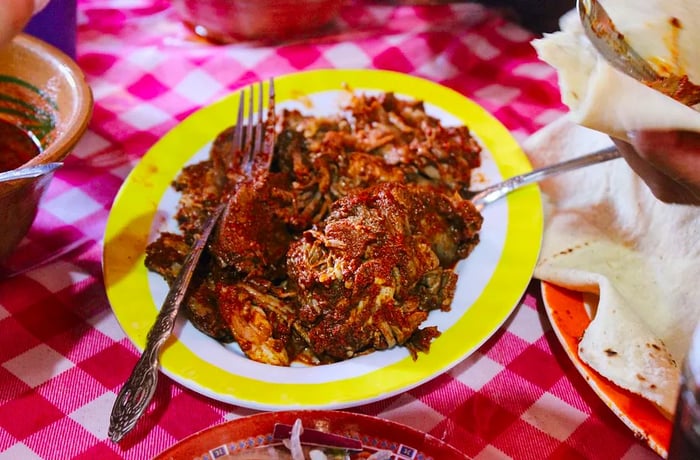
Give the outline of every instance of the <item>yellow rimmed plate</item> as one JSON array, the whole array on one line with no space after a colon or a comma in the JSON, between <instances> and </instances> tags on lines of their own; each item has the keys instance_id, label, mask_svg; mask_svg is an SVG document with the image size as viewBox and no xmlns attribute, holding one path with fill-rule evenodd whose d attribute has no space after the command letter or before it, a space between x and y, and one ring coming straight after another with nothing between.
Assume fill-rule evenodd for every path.
<instances>
[{"instance_id":1,"label":"yellow rimmed plate","mask_svg":"<svg viewBox=\"0 0 700 460\"><path fill-rule=\"evenodd\" d=\"M173 336L161 353L162 371L186 387L217 400L255 409L339 409L383 399L415 387L448 370L471 354L501 326L517 305L530 280L540 248L542 231L542 209L539 188L529 185L485 209L481 241L469 257L457 265L458 285L450 312L432 312L425 325L436 325L443 334L432 343L429 354L421 354L415 362L403 348L372 353L335 364L313 367L279 367L258 363L245 358L235 345L223 345L203 335L185 320L179 321ZM156 143L132 171L117 195L107 223L104 246L103 265L107 294L115 315L126 334L140 350L144 348L147 334L167 293L167 285L159 276L148 272L144 266L145 248L163 230L175 231L177 227L172 217L179 197L170 185L184 165L206 159L212 141L218 133L233 123L238 103L237 92L220 101L195 112ZM375 93L393 91L399 97L424 100L427 112L447 125L466 124L484 148L481 167L474 178L476 188L531 169L529 161L508 131L479 105L450 89L430 81L395 72L372 70L318 70L280 76L275 79L278 111L286 107L317 115L336 113L349 96L348 87L356 92Z\"/></svg>"}]
</instances>

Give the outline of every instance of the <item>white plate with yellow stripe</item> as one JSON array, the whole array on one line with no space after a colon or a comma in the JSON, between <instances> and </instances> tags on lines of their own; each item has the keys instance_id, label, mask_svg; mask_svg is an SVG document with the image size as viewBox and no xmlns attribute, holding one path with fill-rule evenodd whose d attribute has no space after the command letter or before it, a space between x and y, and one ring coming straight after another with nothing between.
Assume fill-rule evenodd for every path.
<instances>
[{"instance_id":1,"label":"white plate with yellow stripe","mask_svg":"<svg viewBox=\"0 0 700 460\"><path fill-rule=\"evenodd\" d=\"M451 312L432 311L423 326L435 325L443 334L432 342L429 354L420 354L415 362L404 347L375 352L337 363L313 367L303 366L279 367L248 360L235 346L222 344L202 334L184 319L177 324L174 337L163 349L160 360L163 372L186 387L217 400L255 409L345 408L386 398L417 386L443 373L467 357L496 332L517 305L530 281L540 248L542 231L542 206L538 187L529 185L484 210L484 222L480 235L480 242L468 258L455 267L459 277ZM146 246L162 231L176 229L173 217L179 196L170 186L184 165L204 160L216 135L231 124L239 101L237 92L216 103L197 111L168 133L148 151L126 180L116 198L106 226L103 265L106 289L114 313L126 334L139 350L144 348L147 334L167 293L167 284L160 276L148 272L144 264ZM426 80L394 72L371 70L319 70L280 76L275 79L277 108L295 108L314 115L327 115L338 111L350 88L355 92L394 92L399 97L423 100L428 114L437 117L445 126L466 124L483 148L482 164L474 181L477 187L531 170L529 161L508 131L479 105L450 89Z\"/></svg>"}]
</instances>

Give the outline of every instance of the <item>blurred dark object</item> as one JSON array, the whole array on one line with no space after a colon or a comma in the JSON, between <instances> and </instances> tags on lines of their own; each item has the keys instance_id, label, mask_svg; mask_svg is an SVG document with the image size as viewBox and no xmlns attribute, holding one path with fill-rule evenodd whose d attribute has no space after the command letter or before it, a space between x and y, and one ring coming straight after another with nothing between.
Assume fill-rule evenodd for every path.
<instances>
[{"instance_id":1,"label":"blurred dark object","mask_svg":"<svg viewBox=\"0 0 700 460\"><path fill-rule=\"evenodd\" d=\"M501 10L507 18L522 25L536 33L552 32L559 29L558 19L566 12L574 8L576 4L576 0L468 0L474 3L480 3ZM455 3L465 3L465 0L381 0L377 3L413 5L435 5Z\"/></svg>"},{"instance_id":2,"label":"blurred dark object","mask_svg":"<svg viewBox=\"0 0 700 460\"><path fill-rule=\"evenodd\" d=\"M77 0L51 0L43 10L33 17L23 31L34 36L56 47L72 58L74 59L76 55Z\"/></svg>"},{"instance_id":3,"label":"blurred dark object","mask_svg":"<svg viewBox=\"0 0 700 460\"><path fill-rule=\"evenodd\" d=\"M532 31L537 33L552 32L559 29L559 25L558 20L562 15L575 7L575 0L484 0L479 3L506 9L505 10L513 13L513 19Z\"/></svg>"},{"instance_id":4,"label":"blurred dark object","mask_svg":"<svg viewBox=\"0 0 700 460\"><path fill-rule=\"evenodd\" d=\"M336 18L344 0L170 0L183 21L198 35L216 43L226 43L245 40L272 42L298 38L316 31L326 26Z\"/></svg>"},{"instance_id":5,"label":"blurred dark object","mask_svg":"<svg viewBox=\"0 0 700 460\"><path fill-rule=\"evenodd\" d=\"M497 8L502 9L509 18L536 33L552 32L559 29L558 19L565 13L575 7L575 0L479 0L478 3Z\"/></svg>"},{"instance_id":6,"label":"blurred dark object","mask_svg":"<svg viewBox=\"0 0 700 460\"><path fill-rule=\"evenodd\" d=\"M674 425L667 460L677 460L696 459L700 458L700 324L695 330L689 351L682 368L681 383L674 420Z\"/></svg>"}]
</instances>

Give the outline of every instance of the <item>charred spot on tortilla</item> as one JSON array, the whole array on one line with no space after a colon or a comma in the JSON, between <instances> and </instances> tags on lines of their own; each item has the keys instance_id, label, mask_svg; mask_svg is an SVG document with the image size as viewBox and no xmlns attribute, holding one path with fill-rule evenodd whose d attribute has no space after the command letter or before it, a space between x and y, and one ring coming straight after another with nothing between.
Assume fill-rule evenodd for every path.
<instances>
[{"instance_id":1,"label":"charred spot on tortilla","mask_svg":"<svg viewBox=\"0 0 700 460\"><path fill-rule=\"evenodd\" d=\"M567 249L561 252L560 254L567 254L571 253L576 249L572 248L567 248Z\"/></svg>"},{"instance_id":2,"label":"charred spot on tortilla","mask_svg":"<svg viewBox=\"0 0 700 460\"><path fill-rule=\"evenodd\" d=\"M614 356L618 355L618 352L610 348L606 348L605 351L606 355L611 357Z\"/></svg>"},{"instance_id":3,"label":"charred spot on tortilla","mask_svg":"<svg viewBox=\"0 0 700 460\"><path fill-rule=\"evenodd\" d=\"M589 245L590 243L588 242L584 242L586 243L576 245L565 249L560 251L559 253L555 254L555 256L562 256L570 254L577 250L581 249Z\"/></svg>"}]
</instances>

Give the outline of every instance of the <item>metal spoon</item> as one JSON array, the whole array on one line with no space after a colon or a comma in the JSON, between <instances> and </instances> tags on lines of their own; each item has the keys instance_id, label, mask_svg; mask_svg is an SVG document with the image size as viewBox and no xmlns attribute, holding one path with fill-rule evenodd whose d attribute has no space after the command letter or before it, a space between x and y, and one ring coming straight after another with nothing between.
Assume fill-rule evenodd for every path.
<instances>
[{"instance_id":1,"label":"metal spoon","mask_svg":"<svg viewBox=\"0 0 700 460\"><path fill-rule=\"evenodd\" d=\"M4 172L0 172L0 183L3 182L39 177L52 172L61 167L64 164L60 162L52 162L43 164L24 167Z\"/></svg>"},{"instance_id":2,"label":"metal spoon","mask_svg":"<svg viewBox=\"0 0 700 460\"><path fill-rule=\"evenodd\" d=\"M653 81L660 78L658 74L645 59L640 56L627 42L623 34L618 31L605 9L597 0L577 0L577 9L586 35L599 53L611 64L619 70L640 81Z\"/></svg>"},{"instance_id":3,"label":"metal spoon","mask_svg":"<svg viewBox=\"0 0 700 460\"><path fill-rule=\"evenodd\" d=\"M470 200L480 212L486 206L503 197L509 193L521 187L547 178L561 173L612 160L620 157L620 154L615 146L610 146L590 154L534 170L528 173L516 176L481 190L463 192L463 197Z\"/></svg>"},{"instance_id":4,"label":"metal spoon","mask_svg":"<svg viewBox=\"0 0 700 460\"><path fill-rule=\"evenodd\" d=\"M700 87L692 83L686 75L661 75L653 68L649 62L638 54L625 39L624 35L617 30L611 18L598 0L577 0L577 8L584 32L595 48L612 66L642 83L663 93L688 106L693 106L700 103Z\"/></svg>"}]
</instances>

